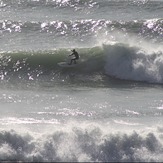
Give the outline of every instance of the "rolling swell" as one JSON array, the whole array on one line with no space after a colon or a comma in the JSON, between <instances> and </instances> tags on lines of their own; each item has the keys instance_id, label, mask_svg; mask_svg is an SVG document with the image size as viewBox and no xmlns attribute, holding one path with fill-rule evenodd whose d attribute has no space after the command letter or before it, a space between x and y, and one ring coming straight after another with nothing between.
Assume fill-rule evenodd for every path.
<instances>
[{"instance_id":1,"label":"rolling swell","mask_svg":"<svg viewBox=\"0 0 163 163\"><path fill-rule=\"evenodd\" d=\"M162 38L163 26L162 28L163 20L161 19L153 19L145 20L123 21L119 21L99 20L95 20L89 19L87 20L66 21L62 21L56 20L58 21L44 22L33 22L35 21L28 22L24 22L18 21L20 22L9 20L5 20L0 22L0 29L1 33L16 33L37 32L42 33L46 33L55 34L61 36L81 36L90 35L90 34L94 35L101 31L106 32L106 35L110 33L119 31L124 32L125 32L137 35L141 35L145 37L149 38L153 37L161 40Z\"/></svg>"}]
</instances>

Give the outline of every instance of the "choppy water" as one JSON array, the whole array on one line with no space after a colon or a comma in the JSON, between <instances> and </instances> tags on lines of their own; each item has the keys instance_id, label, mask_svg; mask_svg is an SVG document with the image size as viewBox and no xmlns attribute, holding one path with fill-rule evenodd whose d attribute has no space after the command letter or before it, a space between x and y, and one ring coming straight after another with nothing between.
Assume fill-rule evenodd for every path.
<instances>
[{"instance_id":1,"label":"choppy water","mask_svg":"<svg viewBox=\"0 0 163 163\"><path fill-rule=\"evenodd\" d=\"M163 91L162 93L163 76L163 1L139 0L140 1L128 0L19 0L0 0L0 109L1 113L0 118L0 160L3 161L79 161L100 161L104 162L115 161L124 161L128 162L141 161L163 161ZM62 68L58 66L57 62L67 61L73 47L80 53L80 60L75 68Z\"/></svg>"}]
</instances>

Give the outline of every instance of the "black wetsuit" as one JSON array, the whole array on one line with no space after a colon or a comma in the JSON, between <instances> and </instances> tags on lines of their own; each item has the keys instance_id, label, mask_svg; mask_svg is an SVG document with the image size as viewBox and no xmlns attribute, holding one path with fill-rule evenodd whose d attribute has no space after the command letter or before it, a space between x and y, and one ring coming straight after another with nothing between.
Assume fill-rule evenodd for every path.
<instances>
[{"instance_id":1,"label":"black wetsuit","mask_svg":"<svg viewBox=\"0 0 163 163\"><path fill-rule=\"evenodd\" d=\"M74 55L76 57L72 59L71 60L70 64L72 64L73 61L75 65L76 64L76 60L80 59L79 58L79 56L78 52L74 51L70 56Z\"/></svg>"}]
</instances>

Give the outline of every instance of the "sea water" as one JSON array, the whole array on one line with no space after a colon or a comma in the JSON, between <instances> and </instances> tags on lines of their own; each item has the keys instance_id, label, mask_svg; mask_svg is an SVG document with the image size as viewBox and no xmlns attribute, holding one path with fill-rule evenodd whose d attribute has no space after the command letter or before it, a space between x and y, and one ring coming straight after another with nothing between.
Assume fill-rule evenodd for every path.
<instances>
[{"instance_id":1,"label":"sea water","mask_svg":"<svg viewBox=\"0 0 163 163\"><path fill-rule=\"evenodd\" d=\"M51 161L86 162L90 161L109 162L134 162L138 161L159 162L163 162L163 41L163 0L122 0L0 0L0 120L0 161L32 161L36 162L45 161ZM68 56L74 48L79 52L80 58L76 66L71 68L65 68L59 67L58 62L68 61Z\"/></svg>"}]
</instances>

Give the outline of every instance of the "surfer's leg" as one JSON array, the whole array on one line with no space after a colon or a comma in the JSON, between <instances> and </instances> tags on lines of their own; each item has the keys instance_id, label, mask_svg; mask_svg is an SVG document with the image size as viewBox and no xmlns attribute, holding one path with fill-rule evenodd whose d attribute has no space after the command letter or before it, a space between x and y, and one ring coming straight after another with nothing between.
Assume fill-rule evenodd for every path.
<instances>
[{"instance_id":1,"label":"surfer's leg","mask_svg":"<svg viewBox=\"0 0 163 163\"><path fill-rule=\"evenodd\" d=\"M72 59L70 64L74 63L75 64L76 64L76 60L74 59Z\"/></svg>"},{"instance_id":2,"label":"surfer's leg","mask_svg":"<svg viewBox=\"0 0 163 163\"><path fill-rule=\"evenodd\" d=\"M72 60L74 59L71 59L71 62L68 64L71 65L72 64Z\"/></svg>"}]
</instances>

